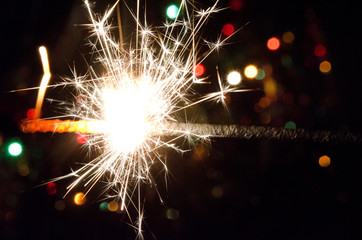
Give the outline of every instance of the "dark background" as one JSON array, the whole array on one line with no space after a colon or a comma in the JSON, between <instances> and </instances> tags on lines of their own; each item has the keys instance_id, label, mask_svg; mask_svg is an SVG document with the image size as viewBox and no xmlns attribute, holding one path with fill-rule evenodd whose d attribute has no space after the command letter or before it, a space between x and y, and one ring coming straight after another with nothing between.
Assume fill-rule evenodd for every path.
<instances>
[{"instance_id":1,"label":"dark background","mask_svg":"<svg viewBox=\"0 0 362 240\"><path fill-rule=\"evenodd\" d=\"M145 213L145 238L162 239L362 239L361 224L362 180L360 144L339 142L331 143L279 141L253 141L230 139L213 139L209 145L197 144L183 156L170 152L166 156L170 171L167 189L158 165L153 169L164 204L160 202L154 188L144 185ZM18 128L19 121L25 117L28 109L34 107L37 91L10 93L11 90L38 86L43 73L37 48L42 44L48 48L53 82L59 82L61 76L70 76L73 63L82 75L87 69L84 59L88 58L86 42L88 30L76 24L89 23L86 10L80 1L39 1L21 2L8 1L1 3L0 121L0 239L98 239L103 238L134 239L136 235L128 224L130 220L122 213L100 211L99 204L104 200L97 195L97 189L90 193L84 206L75 206L72 199L75 191L61 200L71 179L57 182L57 194L49 195L45 186L39 186L43 181L69 173L71 168L77 168L76 162L86 161L86 153L78 143L74 134L22 134ZM257 104L264 95L262 81L244 81L241 87L260 89L245 93L234 93L228 96L229 115L220 105L212 103L205 104L196 109L200 122L284 127L286 122L293 121L297 127L309 130L351 131L358 135L361 131L361 40L362 9L354 1L289 1L241 0L242 6L237 12L227 9L212 16L202 32L207 40L215 40L226 23L232 23L239 31L219 53L215 53L205 62L206 72L212 84L204 88L196 87L200 92L213 90L216 80L215 65L219 66L221 76L224 80L229 71L242 68L251 63L261 67L272 66L272 77L279 88L270 106L260 109ZM148 1L147 8L150 24L159 25L165 18L164 11L171 1ZM292 44L282 43L278 51L272 52L266 48L267 39L274 36L280 38L287 31L293 32L296 38ZM12 158L7 153L7 145L16 138L24 144L24 152L19 158ZM135 26L123 6L125 36L130 35ZM318 66L323 59L332 62L332 71L327 74L320 73ZM47 97L65 99L64 89L48 89ZM314 55L314 46L323 43L328 53L321 58ZM327 154L331 159L331 165L325 168L319 166L318 158ZM97 1L94 11L102 14L106 6L114 2ZM56 113L52 105L45 103L43 114L49 116ZM287 67L281 63L284 56L292 58L292 64ZM65 204L65 210L58 210L53 206L60 200ZM228 7L230 1L222 0L219 6ZM205 7L213 3L205 0L198 3ZM26 175L20 170L25 166L29 171Z\"/></svg>"}]
</instances>

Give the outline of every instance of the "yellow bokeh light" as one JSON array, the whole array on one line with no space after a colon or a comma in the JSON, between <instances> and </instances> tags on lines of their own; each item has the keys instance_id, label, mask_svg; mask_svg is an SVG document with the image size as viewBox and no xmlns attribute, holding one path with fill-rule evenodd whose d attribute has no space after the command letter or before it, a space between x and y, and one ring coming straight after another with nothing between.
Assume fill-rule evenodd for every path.
<instances>
[{"instance_id":1,"label":"yellow bokeh light","mask_svg":"<svg viewBox=\"0 0 362 240\"><path fill-rule=\"evenodd\" d=\"M283 41L283 42L288 43L292 43L294 41L294 37L295 38L293 33L289 31L287 32L285 32L282 37Z\"/></svg>"},{"instance_id":2,"label":"yellow bokeh light","mask_svg":"<svg viewBox=\"0 0 362 240\"><path fill-rule=\"evenodd\" d=\"M319 165L322 167L328 167L330 165L331 161L329 156L325 155L323 157L322 155L319 159Z\"/></svg>"},{"instance_id":3,"label":"yellow bokeh light","mask_svg":"<svg viewBox=\"0 0 362 240\"><path fill-rule=\"evenodd\" d=\"M249 65L245 68L244 72L245 76L250 79L255 78L257 76L258 72L258 70L256 66L252 65Z\"/></svg>"},{"instance_id":4,"label":"yellow bokeh light","mask_svg":"<svg viewBox=\"0 0 362 240\"><path fill-rule=\"evenodd\" d=\"M240 73L236 71L233 71L229 73L227 77L227 80L230 85L238 85L241 81L241 77Z\"/></svg>"},{"instance_id":5,"label":"yellow bokeh light","mask_svg":"<svg viewBox=\"0 0 362 240\"><path fill-rule=\"evenodd\" d=\"M326 73L330 72L332 67L330 62L328 61L324 61L320 63L319 68L322 73Z\"/></svg>"},{"instance_id":6,"label":"yellow bokeh light","mask_svg":"<svg viewBox=\"0 0 362 240\"><path fill-rule=\"evenodd\" d=\"M82 205L86 202L86 198L84 194L81 192L79 192L75 194L74 199L74 203L77 205Z\"/></svg>"},{"instance_id":7,"label":"yellow bokeh light","mask_svg":"<svg viewBox=\"0 0 362 240\"><path fill-rule=\"evenodd\" d=\"M109 202L108 206L108 210L113 212L117 211L119 205L118 204L116 201L112 201L110 202Z\"/></svg>"},{"instance_id":8,"label":"yellow bokeh light","mask_svg":"<svg viewBox=\"0 0 362 240\"><path fill-rule=\"evenodd\" d=\"M274 99L277 95L277 91L278 87L276 82L272 79L267 79L269 80L264 81L264 89L265 95L269 98Z\"/></svg>"}]
</instances>

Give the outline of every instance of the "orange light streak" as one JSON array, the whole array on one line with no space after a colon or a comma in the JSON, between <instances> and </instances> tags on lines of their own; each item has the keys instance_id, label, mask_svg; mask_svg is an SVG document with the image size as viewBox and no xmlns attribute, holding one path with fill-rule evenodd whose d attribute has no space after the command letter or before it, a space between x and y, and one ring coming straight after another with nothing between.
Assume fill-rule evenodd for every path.
<instances>
[{"instance_id":1,"label":"orange light streak","mask_svg":"<svg viewBox=\"0 0 362 240\"><path fill-rule=\"evenodd\" d=\"M48 84L51 77L50 69L49 64L46 47L42 46L38 48L40 49L39 50L40 54L44 73L41 82L40 87L38 93L35 110L34 115L34 119L39 119L41 115L41 110L45 94L46 89Z\"/></svg>"}]
</instances>

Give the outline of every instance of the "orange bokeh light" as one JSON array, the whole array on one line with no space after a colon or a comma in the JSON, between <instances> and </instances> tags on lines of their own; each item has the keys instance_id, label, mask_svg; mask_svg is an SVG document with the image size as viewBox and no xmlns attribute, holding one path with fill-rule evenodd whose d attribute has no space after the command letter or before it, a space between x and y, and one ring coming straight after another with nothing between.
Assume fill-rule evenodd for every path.
<instances>
[{"instance_id":1,"label":"orange bokeh light","mask_svg":"<svg viewBox=\"0 0 362 240\"><path fill-rule=\"evenodd\" d=\"M75 194L74 199L74 203L77 205L82 205L86 202L86 198L84 194L81 192L79 192Z\"/></svg>"},{"instance_id":2,"label":"orange bokeh light","mask_svg":"<svg viewBox=\"0 0 362 240\"><path fill-rule=\"evenodd\" d=\"M202 76L205 72L205 67L201 64L197 64L194 69L195 76L198 77Z\"/></svg>"},{"instance_id":3,"label":"orange bokeh light","mask_svg":"<svg viewBox=\"0 0 362 240\"><path fill-rule=\"evenodd\" d=\"M280 46L280 40L278 38L274 37L270 38L267 42L267 45L268 49L273 51L277 50Z\"/></svg>"},{"instance_id":4,"label":"orange bokeh light","mask_svg":"<svg viewBox=\"0 0 362 240\"><path fill-rule=\"evenodd\" d=\"M331 161L329 156L325 155L323 157L322 155L319 159L319 165L322 167L328 167L330 165Z\"/></svg>"}]
</instances>

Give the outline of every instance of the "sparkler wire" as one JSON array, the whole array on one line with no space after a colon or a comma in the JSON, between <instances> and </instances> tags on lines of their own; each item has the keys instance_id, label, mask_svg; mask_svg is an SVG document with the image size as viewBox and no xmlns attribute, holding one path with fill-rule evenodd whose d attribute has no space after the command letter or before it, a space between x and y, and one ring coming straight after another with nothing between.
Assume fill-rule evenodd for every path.
<instances>
[{"instance_id":1,"label":"sparkler wire","mask_svg":"<svg viewBox=\"0 0 362 240\"><path fill-rule=\"evenodd\" d=\"M233 138L249 140L287 141L297 142L300 141L304 141L320 143L342 143L346 144L350 143L355 144L362 144L362 136L354 133L343 131L336 132L328 131L310 131L303 129L290 129L259 126L223 125L218 124L206 124L184 123L168 122L162 124L157 129L157 125L148 135L154 135L175 136L191 134L192 135L204 136L218 138ZM21 128L23 132L33 133L36 132L56 132L60 133L65 132L72 132L93 134L94 133L103 133L102 126L104 122L95 120L91 121L81 120L77 121L56 119L52 120L37 119L35 120L24 120L21 124Z\"/></svg>"}]
</instances>

